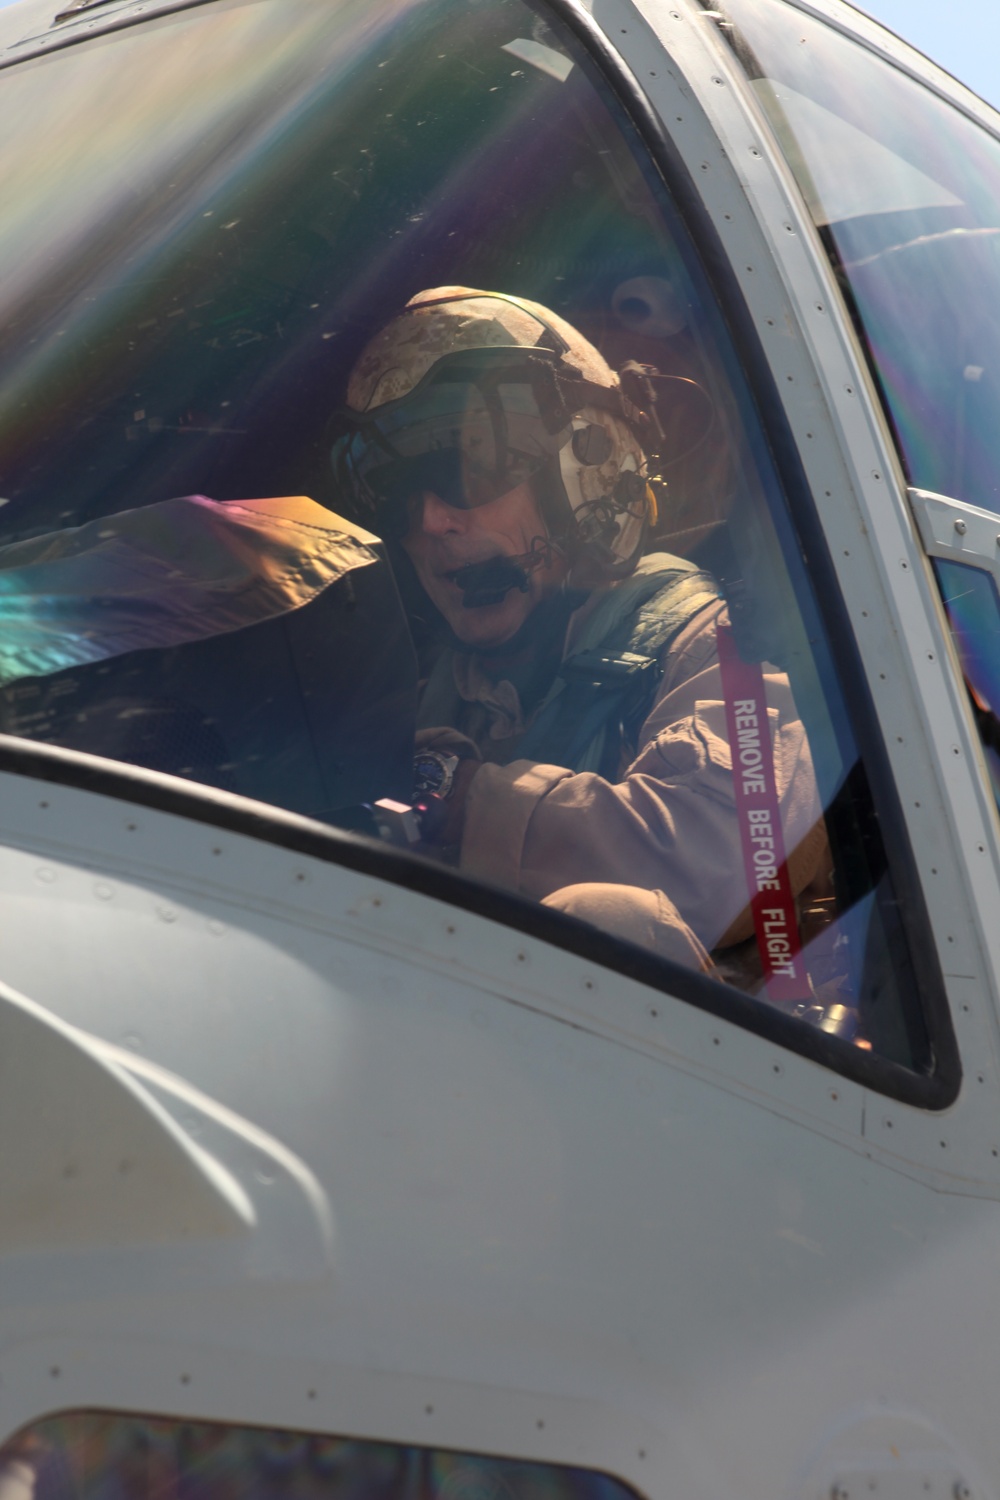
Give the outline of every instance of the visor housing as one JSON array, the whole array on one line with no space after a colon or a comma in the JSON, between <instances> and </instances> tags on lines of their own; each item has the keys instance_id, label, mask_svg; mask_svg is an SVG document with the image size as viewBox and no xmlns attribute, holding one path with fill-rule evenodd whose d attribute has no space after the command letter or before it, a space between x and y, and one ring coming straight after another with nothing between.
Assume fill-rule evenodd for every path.
<instances>
[{"instance_id":1,"label":"visor housing","mask_svg":"<svg viewBox=\"0 0 1000 1500\"><path fill-rule=\"evenodd\" d=\"M620 393L566 374L555 351L514 346L460 352L440 358L410 393L364 414L345 407L336 418L340 431L331 454L335 473L348 490L356 514L403 522L406 501L428 489L450 506L466 510L487 504L521 485L557 456L573 435L572 417L586 405L600 404L621 409Z\"/></svg>"}]
</instances>

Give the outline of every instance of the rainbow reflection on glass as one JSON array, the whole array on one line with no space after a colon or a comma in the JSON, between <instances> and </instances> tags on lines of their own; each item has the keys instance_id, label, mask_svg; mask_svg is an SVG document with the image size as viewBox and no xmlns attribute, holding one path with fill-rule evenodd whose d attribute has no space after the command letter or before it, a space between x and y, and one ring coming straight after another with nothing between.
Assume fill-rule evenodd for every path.
<instances>
[{"instance_id":1,"label":"rainbow reflection on glass","mask_svg":"<svg viewBox=\"0 0 1000 1500\"><path fill-rule=\"evenodd\" d=\"M164 649L232 632L302 607L349 572L377 561L376 537L302 496L220 503L203 496L185 496L0 547L0 685L151 648Z\"/></svg>"},{"instance_id":2,"label":"rainbow reflection on glass","mask_svg":"<svg viewBox=\"0 0 1000 1500\"><path fill-rule=\"evenodd\" d=\"M739 29L740 55L827 249L865 339L910 480L916 486L1000 512L1000 428L996 416L1000 377L1000 142L984 128L891 63L825 23L771 0L727 0L726 14Z\"/></svg>"},{"instance_id":3,"label":"rainbow reflection on glass","mask_svg":"<svg viewBox=\"0 0 1000 1500\"><path fill-rule=\"evenodd\" d=\"M0 1477L48 1500L150 1500L154 1496L185 1496L187 1500L333 1500L632 1500L631 1492L615 1479L578 1468L369 1441L211 1423L93 1412L56 1415L20 1432L0 1448Z\"/></svg>"}]
</instances>

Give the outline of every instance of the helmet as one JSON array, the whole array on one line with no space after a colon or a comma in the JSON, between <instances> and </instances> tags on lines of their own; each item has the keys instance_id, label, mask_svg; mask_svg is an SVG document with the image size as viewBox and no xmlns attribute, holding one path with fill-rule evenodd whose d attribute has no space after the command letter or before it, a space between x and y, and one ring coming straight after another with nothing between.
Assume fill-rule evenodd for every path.
<instances>
[{"instance_id":1,"label":"helmet","mask_svg":"<svg viewBox=\"0 0 1000 1500\"><path fill-rule=\"evenodd\" d=\"M571 582L584 587L626 575L635 566L655 503L646 477L646 456L640 437L650 419L623 391L621 381L594 346L562 318L537 303L501 293L450 286L420 293L366 345L350 376L346 405L337 416L333 460L344 502L361 522L399 536L405 529L405 501L418 490L431 489L449 504L468 508L489 502L538 474L536 493L548 531L547 541L563 550L571 564Z\"/></svg>"}]
</instances>

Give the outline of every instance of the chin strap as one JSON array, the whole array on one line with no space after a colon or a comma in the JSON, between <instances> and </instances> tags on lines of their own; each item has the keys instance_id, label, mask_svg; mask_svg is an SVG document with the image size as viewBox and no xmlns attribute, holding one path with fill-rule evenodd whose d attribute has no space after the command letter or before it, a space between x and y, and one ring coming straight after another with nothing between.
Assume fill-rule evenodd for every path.
<instances>
[{"instance_id":1,"label":"chin strap","mask_svg":"<svg viewBox=\"0 0 1000 1500\"><path fill-rule=\"evenodd\" d=\"M797 1003L814 999L802 953L798 922L781 827L771 734L761 664L742 661L730 625L719 625L716 632L731 752L737 817L754 928L768 994L773 1001Z\"/></svg>"}]
</instances>

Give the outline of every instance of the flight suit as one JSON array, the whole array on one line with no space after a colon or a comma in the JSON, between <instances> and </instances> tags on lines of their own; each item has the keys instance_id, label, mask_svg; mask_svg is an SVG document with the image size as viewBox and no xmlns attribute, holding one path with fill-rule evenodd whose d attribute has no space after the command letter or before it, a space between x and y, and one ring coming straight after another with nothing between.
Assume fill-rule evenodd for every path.
<instances>
[{"instance_id":1,"label":"flight suit","mask_svg":"<svg viewBox=\"0 0 1000 1500\"><path fill-rule=\"evenodd\" d=\"M689 966L710 970L710 951L745 941L753 932L735 802L723 689L716 642L716 625L727 617L722 600L697 604L695 611L672 636L662 656L662 676L637 735L635 748L615 778L519 755L518 748L530 738L512 683L486 679L474 656L452 655L447 662L460 703L452 728L464 734L474 726L476 749L485 758L468 791L458 865L468 874L562 909ZM793 890L800 893L821 872L827 847L808 744L785 674L764 666L764 681L772 734L776 785ZM568 654L577 646L571 621ZM443 732L434 741L443 747L450 738Z\"/></svg>"}]
</instances>

